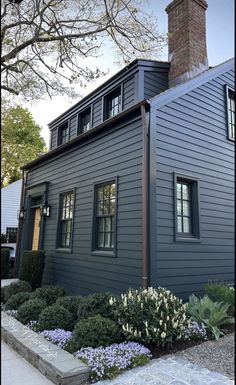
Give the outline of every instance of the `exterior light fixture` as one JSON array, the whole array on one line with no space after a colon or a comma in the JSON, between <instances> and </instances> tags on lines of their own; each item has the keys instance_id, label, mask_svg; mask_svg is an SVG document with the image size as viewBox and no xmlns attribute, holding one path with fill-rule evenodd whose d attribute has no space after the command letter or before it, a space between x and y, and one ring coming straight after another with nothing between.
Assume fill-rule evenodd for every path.
<instances>
[{"instance_id":1,"label":"exterior light fixture","mask_svg":"<svg viewBox=\"0 0 236 385\"><path fill-rule=\"evenodd\" d=\"M18 219L20 219L24 220L25 218L25 210L26 209L22 208L18 211Z\"/></svg>"},{"instance_id":2,"label":"exterior light fixture","mask_svg":"<svg viewBox=\"0 0 236 385\"><path fill-rule=\"evenodd\" d=\"M44 204L42 207L42 216L45 217L49 217L50 215L50 210L51 206L47 204Z\"/></svg>"}]
</instances>

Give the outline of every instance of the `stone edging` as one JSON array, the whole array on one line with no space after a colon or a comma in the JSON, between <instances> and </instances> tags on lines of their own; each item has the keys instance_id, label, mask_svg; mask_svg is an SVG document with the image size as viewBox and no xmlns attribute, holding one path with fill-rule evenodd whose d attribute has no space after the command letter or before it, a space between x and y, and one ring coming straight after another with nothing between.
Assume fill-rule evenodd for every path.
<instances>
[{"instance_id":1,"label":"stone edging","mask_svg":"<svg viewBox=\"0 0 236 385\"><path fill-rule=\"evenodd\" d=\"M18 321L14 318L9 316L5 313L1 311L1 331L3 340L12 348L16 351L31 364L56 385L77 385L85 383L89 377L90 368L74 356L48 341L44 337L33 331Z\"/></svg>"}]
</instances>

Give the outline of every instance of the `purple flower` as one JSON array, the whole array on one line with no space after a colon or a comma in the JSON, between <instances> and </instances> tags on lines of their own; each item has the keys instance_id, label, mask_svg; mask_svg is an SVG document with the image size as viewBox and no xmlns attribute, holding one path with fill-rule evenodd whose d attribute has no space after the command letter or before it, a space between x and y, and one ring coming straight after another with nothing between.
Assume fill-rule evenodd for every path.
<instances>
[{"instance_id":1,"label":"purple flower","mask_svg":"<svg viewBox=\"0 0 236 385\"><path fill-rule=\"evenodd\" d=\"M88 365L91 369L91 378L92 382L97 381L101 379L108 378L112 378L120 373L126 369L129 369L139 365L142 365L147 363L151 357L150 351L142 345L138 343L134 342L126 342L119 344L114 344L110 346L106 347L92 348L84 348L74 353L75 357L79 358Z\"/></svg>"},{"instance_id":2,"label":"purple flower","mask_svg":"<svg viewBox=\"0 0 236 385\"><path fill-rule=\"evenodd\" d=\"M184 330L183 339L188 340L192 339L199 340L206 340L208 339L206 330L204 326L199 324L195 321L192 321L190 327L189 327Z\"/></svg>"},{"instance_id":3,"label":"purple flower","mask_svg":"<svg viewBox=\"0 0 236 385\"><path fill-rule=\"evenodd\" d=\"M72 332L64 330L65 329L56 329L52 330L45 330L39 333L43 336L48 340L57 345L61 348L63 349L65 345L71 337L72 333Z\"/></svg>"}]
</instances>

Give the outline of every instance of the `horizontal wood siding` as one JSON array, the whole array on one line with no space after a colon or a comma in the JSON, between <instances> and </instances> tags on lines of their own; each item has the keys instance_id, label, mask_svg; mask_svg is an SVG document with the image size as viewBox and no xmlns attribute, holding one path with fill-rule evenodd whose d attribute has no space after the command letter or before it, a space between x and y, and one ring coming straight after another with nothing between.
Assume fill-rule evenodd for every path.
<instances>
[{"instance_id":1,"label":"horizontal wood siding","mask_svg":"<svg viewBox=\"0 0 236 385\"><path fill-rule=\"evenodd\" d=\"M135 78L134 76L123 83L123 109L125 109L129 108L134 104L135 96Z\"/></svg>"},{"instance_id":2,"label":"horizontal wood siding","mask_svg":"<svg viewBox=\"0 0 236 385\"><path fill-rule=\"evenodd\" d=\"M230 283L234 280L234 162L234 143L227 139L227 131L225 85L233 86L234 80L233 71L229 71L197 88L154 112L152 118L155 123L156 158L156 216L155 220L156 252L155 270L152 284L168 287L176 293L184 298L193 292L202 293L204 285L210 280L223 280ZM174 242L174 193L173 172L195 176L200 178L200 215L201 237L200 243Z\"/></svg>"},{"instance_id":3,"label":"horizontal wood siding","mask_svg":"<svg viewBox=\"0 0 236 385\"><path fill-rule=\"evenodd\" d=\"M102 121L102 98L101 98L95 102L93 106L93 110L92 125L94 127L101 123Z\"/></svg>"},{"instance_id":4,"label":"horizontal wood siding","mask_svg":"<svg viewBox=\"0 0 236 385\"><path fill-rule=\"evenodd\" d=\"M168 72L150 71L145 70L147 71L144 71L144 99L148 99L157 95L164 91L168 88Z\"/></svg>"},{"instance_id":5,"label":"horizontal wood siding","mask_svg":"<svg viewBox=\"0 0 236 385\"><path fill-rule=\"evenodd\" d=\"M64 286L72 293L79 293L83 295L108 290L117 294L131 287L139 287L141 283L141 256L142 244L141 239L142 235L141 210L141 172L142 136L141 119L133 117L131 121L118 129L114 126L109 134L100 134L100 137L91 139L86 143L77 145L78 147L30 171L28 177L28 185L45 181L49 182L48 197L48 202L51 206L51 216L46 221L44 247L47 256L43 283L53 282ZM92 256L91 252L94 184L118 176L118 202L117 225L117 257ZM58 205L59 193L76 188L73 236L73 253L58 252L55 248L56 240Z\"/></svg>"},{"instance_id":6,"label":"horizontal wood siding","mask_svg":"<svg viewBox=\"0 0 236 385\"><path fill-rule=\"evenodd\" d=\"M51 131L51 143L50 150L51 150L57 147L57 129L55 129Z\"/></svg>"},{"instance_id":7,"label":"horizontal wood siding","mask_svg":"<svg viewBox=\"0 0 236 385\"><path fill-rule=\"evenodd\" d=\"M69 138L70 140L76 137L77 135L77 124L78 116L76 115L72 117L69 122Z\"/></svg>"}]
</instances>

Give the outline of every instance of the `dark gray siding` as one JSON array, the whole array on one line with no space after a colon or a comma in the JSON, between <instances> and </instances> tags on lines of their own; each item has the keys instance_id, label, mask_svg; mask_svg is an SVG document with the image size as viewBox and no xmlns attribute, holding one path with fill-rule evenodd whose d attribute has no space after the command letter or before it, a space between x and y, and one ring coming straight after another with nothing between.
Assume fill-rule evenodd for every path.
<instances>
[{"instance_id":1,"label":"dark gray siding","mask_svg":"<svg viewBox=\"0 0 236 385\"><path fill-rule=\"evenodd\" d=\"M157 95L164 91L168 88L168 73L167 71L163 72L153 71L146 71L148 70L144 71L144 99L148 99Z\"/></svg>"},{"instance_id":2,"label":"dark gray siding","mask_svg":"<svg viewBox=\"0 0 236 385\"><path fill-rule=\"evenodd\" d=\"M50 135L51 135L50 150L56 148L57 146L57 129L53 129L55 130L52 130Z\"/></svg>"},{"instance_id":3,"label":"dark gray siding","mask_svg":"<svg viewBox=\"0 0 236 385\"><path fill-rule=\"evenodd\" d=\"M233 282L234 278L234 159L234 143L227 139L227 130L225 94L225 83L232 87L235 79L232 70L197 88L157 110L152 112L152 120L155 132L156 150L155 156L156 162L156 216L153 224L156 229L156 260L152 262L152 284L168 287L181 296L186 297L193 292L200 293L208 280L223 280L227 282ZM174 172L196 176L200 178L200 215L201 237L200 243L174 242L174 203L173 176Z\"/></svg>"},{"instance_id":4,"label":"dark gray siding","mask_svg":"<svg viewBox=\"0 0 236 385\"><path fill-rule=\"evenodd\" d=\"M135 98L135 78L134 76L123 83L123 109L126 109L130 107L134 104Z\"/></svg>"},{"instance_id":5,"label":"dark gray siding","mask_svg":"<svg viewBox=\"0 0 236 385\"><path fill-rule=\"evenodd\" d=\"M93 106L92 121L92 126L94 127L101 123L102 121L102 98L101 98L95 102Z\"/></svg>"},{"instance_id":6,"label":"dark gray siding","mask_svg":"<svg viewBox=\"0 0 236 385\"><path fill-rule=\"evenodd\" d=\"M138 117L118 129L112 127L113 131L106 135L101 133L99 138L93 138L51 161L48 161L28 173L28 185L36 184L45 181L49 182L48 202L51 206L51 215L46 221L44 248L47 256L44 278L44 283L54 282L64 286L71 292L85 294L109 290L115 293L121 292L131 287L139 287L141 283L141 257L142 243L141 236L142 232L141 221L141 192L142 134L141 121ZM118 176L118 202L117 225L117 257L91 256L91 250L93 209L93 197L94 183ZM58 205L59 192L68 191L72 188L76 189L73 238L73 253L57 252L55 248L56 240Z\"/></svg>"}]
</instances>

